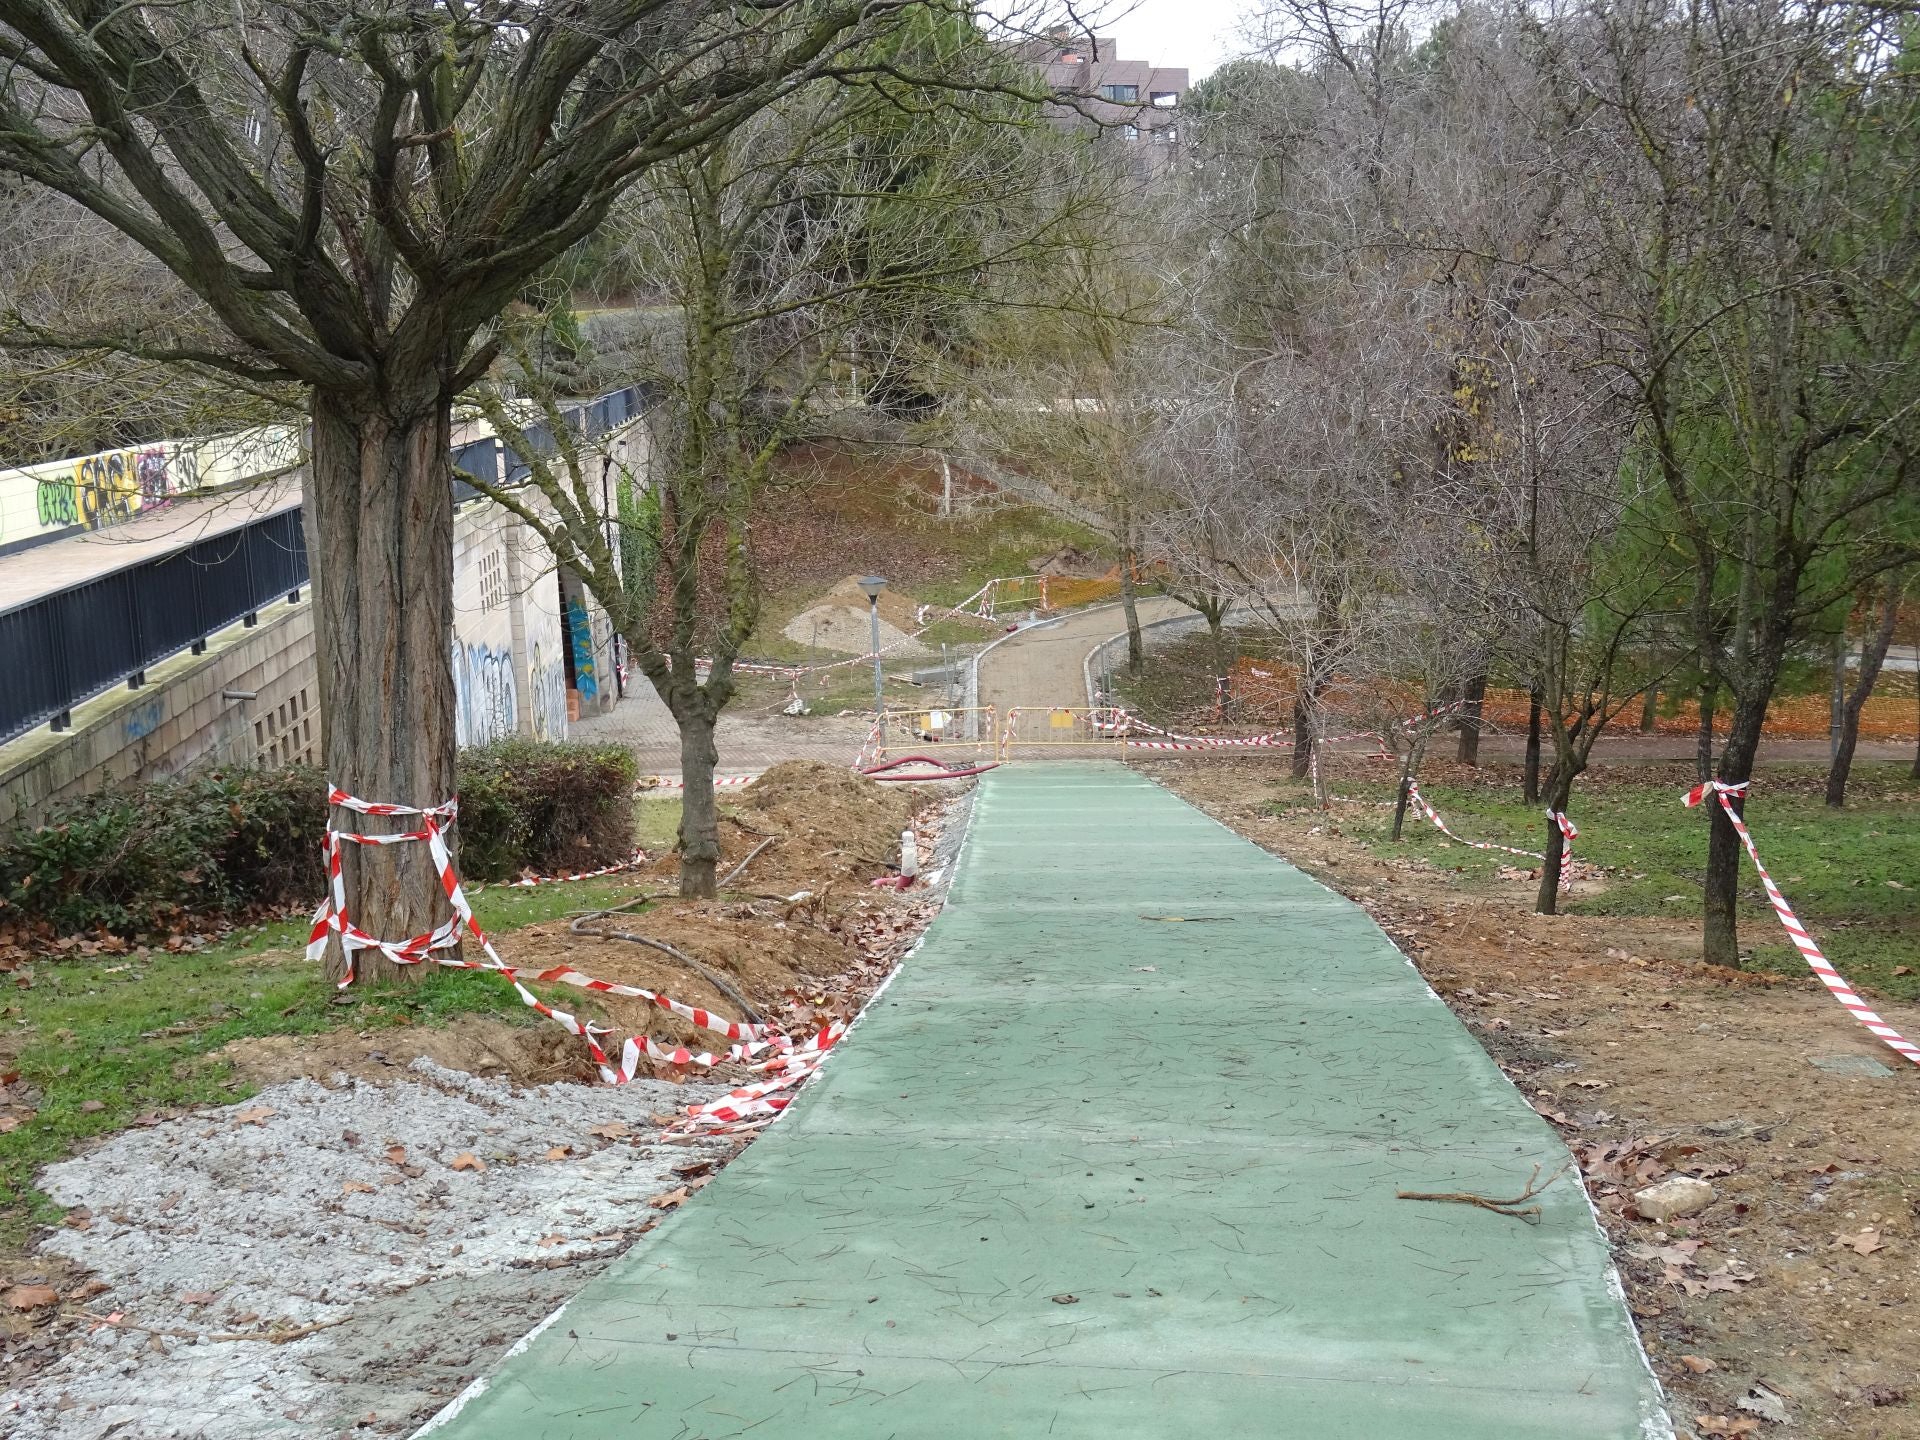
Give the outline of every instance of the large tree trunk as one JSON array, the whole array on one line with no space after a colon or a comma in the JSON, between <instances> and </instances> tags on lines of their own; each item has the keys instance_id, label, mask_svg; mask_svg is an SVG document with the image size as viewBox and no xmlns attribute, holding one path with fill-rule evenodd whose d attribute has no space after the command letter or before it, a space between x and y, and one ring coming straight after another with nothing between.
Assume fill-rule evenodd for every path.
<instances>
[{"instance_id":1,"label":"large tree trunk","mask_svg":"<svg viewBox=\"0 0 1920 1440\"><path fill-rule=\"evenodd\" d=\"M697 698L676 716L680 732L683 806L678 836L680 854L679 895L690 898L712 898L717 894L717 867L720 856L714 774L718 759L714 736L716 719Z\"/></svg>"},{"instance_id":2,"label":"large tree trunk","mask_svg":"<svg viewBox=\"0 0 1920 1440\"><path fill-rule=\"evenodd\" d=\"M1527 803L1538 803L1540 798L1540 778L1542 731L1542 694L1540 685L1536 682L1530 689L1529 698L1528 726L1523 769L1523 794Z\"/></svg>"},{"instance_id":3,"label":"large tree trunk","mask_svg":"<svg viewBox=\"0 0 1920 1440\"><path fill-rule=\"evenodd\" d=\"M1639 732L1645 735L1654 731L1657 720L1657 713L1659 686L1657 681L1650 681L1643 694L1643 703L1638 726Z\"/></svg>"},{"instance_id":4,"label":"large tree trunk","mask_svg":"<svg viewBox=\"0 0 1920 1440\"><path fill-rule=\"evenodd\" d=\"M1312 731L1311 722L1311 707L1305 691L1298 691L1294 703L1292 721L1292 750L1290 772L1293 779L1304 779L1309 775Z\"/></svg>"},{"instance_id":5,"label":"large tree trunk","mask_svg":"<svg viewBox=\"0 0 1920 1440\"><path fill-rule=\"evenodd\" d=\"M1840 749L1847 695L1847 677L1849 666L1849 649L1844 630L1833 639L1830 656L1830 697L1829 748L1830 768L1837 759Z\"/></svg>"},{"instance_id":6,"label":"large tree trunk","mask_svg":"<svg viewBox=\"0 0 1920 1440\"><path fill-rule=\"evenodd\" d=\"M1838 734L1826 786L1825 802L1830 808L1844 807L1847 782L1858 739L1861 712L1876 683L1891 643L1897 620L1901 587L1897 578L1891 578L1887 583L1880 620L1863 645L1858 678L1852 691L1844 697Z\"/></svg>"},{"instance_id":7,"label":"large tree trunk","mask_svg":"<svg viewBox=\"0 0 1920 1440\"><path fill-rule=\"evenodd\" d=\"M417 807L438 805L453 797L456 783L455 694L451 675L453 504L449 470L450 396L422 394L405 403L317 392L312 402L312 452L305 493L317 621L318 671L327 779L359 799ZM449 912L425 843L346 847L343 863L348 918L378 939L400 941L431 931ZM372 834L418 828L418 817L380 818L336 810L335 824ZM387 980L415 971L363 950L355 956L356 973L364 979ZM328 951L328 971L337 980L345 971L337 939Z\"/></svg>"},{"instance_id":8,"label":"large tree trunk","mask_svg":"<svg viewBox=\"0 0 1920 1440\"><path fill-rule=\"evenodd\" d=\"M1481 673L1469 680L1465 687L1463 712L1460 718L1457 757L1459 763L1477 767L1478 748L1481 736L1487 676Z\"/></svg>"}]
</instances>

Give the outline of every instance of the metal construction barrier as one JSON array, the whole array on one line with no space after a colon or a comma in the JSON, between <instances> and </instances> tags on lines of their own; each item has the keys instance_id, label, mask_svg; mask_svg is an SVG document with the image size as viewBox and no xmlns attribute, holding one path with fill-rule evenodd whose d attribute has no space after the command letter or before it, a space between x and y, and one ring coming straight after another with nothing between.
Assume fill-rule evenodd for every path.
<instances>
[{"instance_id":1,"label":"metal construction barrier","mask_svg":"<svg viewBox=\"0 0 1920 1440\"><path fill-rule=\"evenodd\" d=\"M1009 709L1000 733L1000 756L1011 760L1019 750L1040 747L1092 747L1104 750L1124 749L1126 745L1127 726L1125 712L1109 707L1014 707Z\"/></svg>"},{"instance_id":2,"label":"metal construction barrier","mask_svg":"<svg viewBox=\"0 0 1920 1440\"><path fill-rule=\"evenodd\" d=\"M905 753L925 753L936 747L942 754L950 750L958 757L994 760L999 758L999 728L996 708L990 705L974 707L929 706L910 709L888 709L880 716L870 748L876 758Z\"/></svg>"}]
</instances>

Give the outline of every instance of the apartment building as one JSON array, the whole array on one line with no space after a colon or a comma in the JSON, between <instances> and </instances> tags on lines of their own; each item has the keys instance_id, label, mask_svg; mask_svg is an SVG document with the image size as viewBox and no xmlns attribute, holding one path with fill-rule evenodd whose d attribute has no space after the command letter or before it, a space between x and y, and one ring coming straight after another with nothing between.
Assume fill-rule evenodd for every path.
<instances>
[{"instance_id":1,"label":"apartment building","mask_svg":"<svg viewBox=\"0 0 1920 1440\"><path fill-rule=\"evenodd\" d=\"M1053 112L1064 125L1098 127L1121 144L1141 147L1142 159L1151 164L1164 163L1179 138L1178 112L1189 85L1189 70L1119 58L1114 39L1061 27L1022 42L1015 49L1021 58L1040 67L1053 93L1072 100Z\"/></svg>"}]
</instances>

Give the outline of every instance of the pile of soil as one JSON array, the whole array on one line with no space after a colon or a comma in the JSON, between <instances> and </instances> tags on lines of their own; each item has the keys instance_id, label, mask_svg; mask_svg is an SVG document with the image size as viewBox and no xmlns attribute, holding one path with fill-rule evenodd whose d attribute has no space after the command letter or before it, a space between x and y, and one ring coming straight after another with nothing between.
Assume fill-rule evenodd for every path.
<instances>
[{"instance_id":1,"label":"pile of soil","mask_svg":"<svg viewBox=\"0 0 1920 1440\"><path fill-rule=\"evenodd\" d=\"M781 633L793 641L844 654L859 655L870 653L872 629L869 603L857 577L849 576L836 583L820 600L790 620ZM909 636L919 628L914 600L902 592L889 588L879 596L880 644L888 658L921 656L930 652Z\"/></svg>"},{"instance_id":2,"label":"pile of soil","mask_svg":"<svg viewBox=\"0 0 1920 1440\"><path fill-rule=\"evenodd\" d=\"M1912 1123L1920 1074L1874 1041L1813 981L1704 966L1696 920L1532 914L1530 886L1477 887L1451 870L1358 843L1340 834L1340 809L1274 814L1269 807L1285 756L1165 762L1144 766L1183 797L1363 905L1579 1157L1648 1352L1684 1435L1789 1434L1852 1440L1913 1440L1920 1435L1920 1385L1913 1381L1920 1322L1914 1255L1920 1251L1920 1132ZM1715 1203L1693 1218L1658 1226L1633 1215L1632 1190L1670 1173L1691 1173L1715 1187ZM1915 1007L1882 1000L1875 1005L1904 1034L1920 1030ZM1357 774L1365 760L1334 755L1332 772Z\"/></svg>"},{"instance_id":3,"label":"pile of soil","mask_svg":"<svg viewBox=\"0 0 1920 1440\"><path fill-rule=\"evenodd\" d=\"M749 825L782 838L755 866L754 873L823 881L875 875L897 861L900 836L912 818L916 801L905 787L878 782L841 767L817 761L785 761L770 768L740 794L739 817Z\"/></svg>"}]
</instances>

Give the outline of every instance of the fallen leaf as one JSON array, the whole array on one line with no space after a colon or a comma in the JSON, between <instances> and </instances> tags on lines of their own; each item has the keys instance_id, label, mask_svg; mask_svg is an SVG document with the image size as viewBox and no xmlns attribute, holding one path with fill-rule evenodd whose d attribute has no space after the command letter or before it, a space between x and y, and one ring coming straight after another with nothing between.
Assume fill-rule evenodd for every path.
<instances>
[{"instance_id":1,"label":"fallen leaf","mask_svg":"<svg viewBox=\"0 0 1920 1440\"><path fill-rule=\"evenodd\" d=\"M652 1197L648 1201L649 1206L657 1210L671 1209L685 1202L689 1197L690 1192L687 1186L683 1185L674 1189Z\"/></svg>"},{"instance_id":2,"label":"fallen leaf","mask_svg":"<svg viewBox=\"0 0 1920 1440\"><path fill-rule=\"evenodd\" d=\"M487 1167L485 1163L479 1159L471 1152L461 1152L449 1164L449 1168L456 1171L467 1171L484 1172Z\"/></svg>"},{"instance_id":3,"label":"fallen leaf","mask_svg":"<svg viewBox=\"0 0 1920 1440\"><path fill-rule=\"evenodd\" d=\"M1573 1082L1576 1087L1591 1090L1603 1090L1612 1086L1613 1082L1599 1079L1577 1080Z\"/></svg>"},{"instance_id":4,"label":"fallen leaf","mask_svg":"<svg viewBox=\"0 0 1920 1440\"><path fill-rule=\"evenodd\" d=\"M589 1128L588 1133L601 1138L616 1139L628 1137L631 1133L625 1122L614 1120Z\"/></svg>"},{"instance_id":5,"label":"fallen leaf","mask_svg":"<svg viewBox=\"0 0 1920 1440\"><path fill-rule=\"evenodd\" d=\"M59 1299L54 1287L43 1285L14 1285L5 1294L5 1303L13 1310L24 1311L54 1305Z\"/></svg>"},{"instance_id":6,"label":"fallen leaf","mask_svg":"<svg viewBox=\"0 0 1920 1440\"><path fill-rule=\"evenodd\" d=\"M387 1160L396 1165L404 1165L407 1153L404 1146L396 1144L389 1147L385 1152Z\"/></svg>"},{"instance_id":7,"label":"fallen leaf","mask_svg":"<svg viewBox=\"0 0 1920 1440\"><path fill-rule=\"evenodd\" d=\"M572 1154L572 1147L567 1145L559 1145L551 1148L546 1152L546 1158L550 1160L563 1160Z\"/></svg>"},{"instance_id":8,"label":"fallen leaf","mask_svg":"<svg viewBox=\"0 0 1920 1440\"><path fill-rule=\"evenodd\" d=\"M235 1117L236 1123L263 1126L265 1121L275 1115L277 1111L269 1107L259 1106L239 1112Z\"/></svg>"},{"instance_id":9,"label":"fallen leaf","mask_svg":"<svg viewBox=\"0 0 1920 1440\"><path fill-rule=\"evenodd\" d=\"M196 1291L179 1294L178 1299L181 1304L193 1306L200 1306L212 1303L217 1297L217 1292Z\"/></svg>"},{"instance_id":10,"label":"fallen leaf","mask_svg":"<svg viewBox=\"0 0 1920 1440\"><path fill-rule=\"evenodd\" d=\"M105 1103L97 1099L89 1099L82 1102L79 1108L84 1113L98 1113L106 1108Z\"/></svg>"},{"instance_id":11,"label":"fallen leaf","mask_svg":"<svg viewBox=\"0 0 1920 1440\"><path fill-rule=\"evenodd\" d=\"M1052 1303L1063 1305L1079 1304L1079 1297L1069 1293L1063 1293L1050 1296Z\"/></svg>"},{"instance_id":12,"label":"fallen leaf","mask_svg":"<svg viewBox=\"0 0 1920 1440\"><path fill-rule=\"evenodd\" d=\"M77 1207L66 1214L63 1218L64 1225L75 1230L84 1232L90 1229L92 1222L92 1213L87 1207Z\"/></svg>"},{"instance_id":13,"label":"fallen leaf","mask_svg":"<svg viewBox=\"0 0 1920 1440\"><path fill-rule=\"evenodd\" d=\"M1716 1368L1715 1361L1705 1357L1684 1354L1679 1357L1679 1363L1694 1374L1704 1374Z\"/></svg>"},{"instance_id":14,"label":"fallen leaf","mask_svg":"<svg viewBox=\"0 0 1920 1440\"><path fill-rule=\"evenodd\" d=\"M1790 1417L1783 1401L1770 1390L1757 1386L1749 1391L1748 1395L1736 1402L1738 1408L1777 1424L1786 1424Z\"/></svg>"},{"instance_id":15,"label":"fallen leaf","mask_svg":"<svg viewBox=\"0 0 1920 1440\"><path fill-rule=\"evenodd\" d=\"M1883 1247L1883 1242L1880 1232L1874 1228L1868 1228L1854 1235L1840 1237L1835 1243L1847 1246L1862 1256L1868 1255Z\"/></svg>"},{"instance_id":16,"label":"fallen leaf","mask_svg":"<svg viewBox=\"0 0 1920 1440\"><path fill-rule=\"evenodd\" d=\"M375 1193L377 1187L358 1180L347 1180L342 1183L342 1192L347 1194L358 1193Z\"/></svg>"},{"instance_id":17,"label":"fallen leaf","mask_svg":"<svg viewBox=\"0 0 1920 1440\"><path fill-rule=\"evenodd\" d=\"M1904 976L1912 973L1912 967L1908 965L1900 965L1894 967L1891 973L1895 976Z\"/></svg>"}]
</instances>

